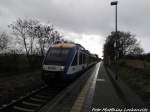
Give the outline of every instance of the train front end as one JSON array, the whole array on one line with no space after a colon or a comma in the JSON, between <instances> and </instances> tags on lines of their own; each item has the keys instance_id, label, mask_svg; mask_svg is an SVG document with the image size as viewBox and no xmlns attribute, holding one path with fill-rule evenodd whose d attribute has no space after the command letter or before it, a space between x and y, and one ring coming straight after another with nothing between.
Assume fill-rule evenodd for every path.
<instances>
[{"instance_id":1,"label":"train front end","mask_svg":"<svg viewBox=\"0 0 150 112\"><path fill-rule=\"evenodd\" d=\"M42 77L44 81L48 84L53 83L59 81L64 81L66 78L66 74L65 76L67 69L67 67L69 64L70 63L69 58L71 56L70 54L74 46L73 44L57 44L52 46L51 46L48 51L43 62L42 69Z\"/></svg>"}]
</instances>

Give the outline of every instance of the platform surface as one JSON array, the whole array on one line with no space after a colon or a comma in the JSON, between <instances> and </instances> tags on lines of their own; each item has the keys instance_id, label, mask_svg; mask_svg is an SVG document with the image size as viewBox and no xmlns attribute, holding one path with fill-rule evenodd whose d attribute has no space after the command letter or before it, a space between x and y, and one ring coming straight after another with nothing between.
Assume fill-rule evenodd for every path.
<instances>
[{"instance_id":1,"label":"platform surface","mask_svg":"<svg viewBox=\"0 0 150 112\"><path fill-rule=\"evenodd\" d=\"M88 70L86 74L89 74L90 76L77 95L77 96L73 102L73 104L70 110L70 106L68 110L62 111L67 108L64 108L64 106L60 107L59 107L61 111L54 111L56 112L116 112L114 111L121 112L131 112L129 111L122 111L120 110L129 109L142 109L146 111L139 111L142 112L149 112L148 108L145 106L143 106L143 102L138 95L135 94L119 77L117 81L115 78L115 74L111 72L112 71L108 68L104 67L103 62L98 62L88 73ZM64 100L63 99L61 103L63 103L66 101ZM52 112L50 111L40 111L43 112ZM51 102L48 106L48 109L50 105L51 107ZM75 89L73 89L73 94ZM70 102L66 104L68 105Z\"/></svg>"},{"instance_id":2,"label":"platform surface","mask_svg":"<svg viewBox=\"0 0 150 112\"><path fill-rule=\"evenodd\" d=\"M96 80L95 92L94 94L92 107L95 108L109 107L112 106L119 105L123 104L123 103L118 96L116 91L115 90L114 85L113 87L112 83L109 78L103 65L102 63L99 70L99 73Z\"/></svg>"},{"instance_id":3,"label":"platform surface","mask_svg":"<svg viewBox=\"0 0 150 112\"><path fill-rule=\"evenodd\" d=\"M104 63L101 63L98 75L96 80L95 89L92 102L91 108L91 112L100 112L109 111L111 112L116 111L120 109L121 112L123 112L127 109L140 109L141 112L147 112L149 111L148 107L144 104L141 98L136 94L120 79L115 80L115 75L109 68L105 68L103 64ZM143 110L145 111L142 111Z\"/></svg>"}]
</instances>

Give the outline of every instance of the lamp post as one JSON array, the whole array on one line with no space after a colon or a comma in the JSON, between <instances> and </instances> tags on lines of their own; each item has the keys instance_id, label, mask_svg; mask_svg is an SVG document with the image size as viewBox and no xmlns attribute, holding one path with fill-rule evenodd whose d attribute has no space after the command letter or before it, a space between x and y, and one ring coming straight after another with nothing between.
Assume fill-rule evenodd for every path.
<instances>
[{"instance_id":1,"label":"lamp post","mask_svg":"<svg viewBox=\"0 0 150 112\"><path fill-rule=\"evenodd\" d=\"M112 3L111 1L111 6L115 5L115 30L117 34L117 7L118 1L113 1Z\"/></svg>"},{"instance_id":2,"label":"lamp post","mask_svg":"<svg viewBox=\"0 0 150 112\"><path fill-rule=\"evenodd\" d=\"M117 7L118 1L113 1L112 3L111 1L111 6L114 6L115 4L115 35L116 39L115 40L114 47L116 47L117 49L115 52L116 52L115 55L115 61L116 65L114 66L117 66L118 50L117 52L118 49L118 43L117 40L118 42L117 38L118 40L118 35L117 22ZM118 77L118 72L117 68L119 67L115 67L116 69L116 74L115 78L117 81Z\"/></svg>"}]
</instances>

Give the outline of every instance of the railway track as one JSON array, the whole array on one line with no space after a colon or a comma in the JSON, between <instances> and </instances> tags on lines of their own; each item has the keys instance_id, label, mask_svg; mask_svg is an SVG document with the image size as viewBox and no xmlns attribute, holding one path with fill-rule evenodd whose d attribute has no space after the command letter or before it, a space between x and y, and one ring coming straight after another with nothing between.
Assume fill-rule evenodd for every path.
<instances>
[{"instance_id":1,"label":"railway track","mask_svg":"<svg viewBox=\"0 0 150 112\"><path fill-rule=\"evenodd\" d=\"M62 111L63 108L65 110L64 112L69 112L74 102L81 90L84 85L90 76L93 70L93 67L90 67L86 72L85 70L83 74L74 81L71 83L60 83L54 86L52 85L51 87L45 86L43 86L40 88L31 92L31 93L26 95L26 96L21 97L17 100L15 100L10 103L6 105L1 106L0 108L0 112L44 112L51 111L53 112L55 109L55 112L60 112L59 107ZM68 111L66 111L66 110L67 107Z\"/></svg>"},{"instance_id":2,"label":"railway track","mask_svg":"<svg viewBox=\"0 0 150 112\"><path fill-rule=\"evenodd\" d=\"M54 98L57 94L67 86L67 84L66 84L62 83L64 84L55 85L55 87L49 87L45 85L36 90L34 90L26 95L24 96L22 96L16 100L12 100L9 104L2 105L0 108L0 112L35 112L37 111L48 102Z\"/></svg>"},{"instance_id":3,"label":"railway track","mask_svg":"<svg viewBox=\"0 0 150 112\"><path fill-rule=\"evenodd\" d=\"M78 79L68 86L63 90L53 99L41 108L38 112L70 112L72 110L72 106L73 106L78 96L86 83L89 79L93 78L94 75L90 75L93 73L95 66L91 66L88 70L83 72L82 74Z\"/></svg>"}]
</instances>

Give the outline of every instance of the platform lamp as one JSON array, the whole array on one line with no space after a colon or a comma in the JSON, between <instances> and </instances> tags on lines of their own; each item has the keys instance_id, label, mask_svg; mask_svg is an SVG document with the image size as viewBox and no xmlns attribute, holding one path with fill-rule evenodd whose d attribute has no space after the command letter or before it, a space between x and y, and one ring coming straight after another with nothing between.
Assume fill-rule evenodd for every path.
<instances>
[{"instance_id":1,"label":"platform lamp","mask_svg":"<svg viewBox=\"0 0 150 112\"><path fill-rule=\"evenodd\" d=\"M117 38L118 40L118 35L117 22L117 9L118 1L112 1L111 4L111 6L114 6L115 4L115 31L116 39L114 45L114 47L118 47ZM116 52L115 58L115 62L117 66L118 51L114 51ZM118 72L117 68L119 67L116 67L116 74L115 78L117 81L118 77Z\"/></svg>"}]
</instances>

